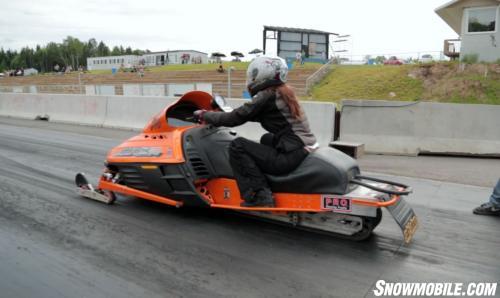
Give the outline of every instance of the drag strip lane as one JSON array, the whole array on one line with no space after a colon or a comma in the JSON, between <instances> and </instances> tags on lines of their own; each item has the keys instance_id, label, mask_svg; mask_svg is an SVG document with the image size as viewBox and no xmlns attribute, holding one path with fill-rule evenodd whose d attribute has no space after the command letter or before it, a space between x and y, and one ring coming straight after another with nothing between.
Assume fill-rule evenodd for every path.
<instances>
[{"instance_id":1,"label":"drag strip lane","mask_svg":"<svg viewBox=\"0 0 500 298\"><path fill-rule=\"evenodd\" d=\"M220 210L177 209L151 202L121 196L116 205L109 206L77 197L73 191L73 177L76 172L84 171L94 180L98 177L107 151L133 132L51 124L34 125L38 122L0 119L0 292L27 297L156 297L176 296L199 297L235 296L308 297L354 297L371 296L374 283L379 279L410 282L417 281L466 282L470 280L491 281L500 279L500 263L497 257L500 244L499 218L478 217L471 214L471 208L482 202L491 189L415 178L389 177L413 186L415 193L409 199L419 218L421 226L411 247L401 246L400 230L386 212L372 239L359 243L336 239L237 216Z\"/></svg>"}]
</instances>

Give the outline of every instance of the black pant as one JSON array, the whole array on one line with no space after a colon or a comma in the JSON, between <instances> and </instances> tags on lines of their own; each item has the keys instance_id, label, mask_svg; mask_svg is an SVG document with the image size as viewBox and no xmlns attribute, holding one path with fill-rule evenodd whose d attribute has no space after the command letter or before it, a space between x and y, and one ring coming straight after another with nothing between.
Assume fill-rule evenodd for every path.
<instances>
[{"instance_id":1,"label":"black pant","mask_svg":"<svg viewBox=\"0 0 500 298\"><path fill-rule=\"evenodd\" d=\"M264 174L281 175L288 174L299 166L308 154L307 150L302 147L290 152L280 152L272 146L272 134L267 134L262 137L260 144L256 142L240 137L232 141L229 149L230 163L236 179L242 197L246 200L251 200L255 192L263 189L270 188Z\"/></svg>"}]
</instances>

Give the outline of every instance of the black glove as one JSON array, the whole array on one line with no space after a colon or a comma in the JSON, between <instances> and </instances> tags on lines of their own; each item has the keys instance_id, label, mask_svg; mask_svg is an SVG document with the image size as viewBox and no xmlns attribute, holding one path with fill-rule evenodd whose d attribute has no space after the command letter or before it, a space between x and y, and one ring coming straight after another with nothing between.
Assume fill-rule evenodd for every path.
<instances>
[{"instance_id":1,"label":"black glove","mask_svg":"<svg viewBox=\"0 0 500 298\"><path fill-rule=\"evenodd\" d=\"M205 122L203 115L208 111L204 110L196 110L193 114L193 120L197 123L204 124Z\"/></svg>"}]
</instances>

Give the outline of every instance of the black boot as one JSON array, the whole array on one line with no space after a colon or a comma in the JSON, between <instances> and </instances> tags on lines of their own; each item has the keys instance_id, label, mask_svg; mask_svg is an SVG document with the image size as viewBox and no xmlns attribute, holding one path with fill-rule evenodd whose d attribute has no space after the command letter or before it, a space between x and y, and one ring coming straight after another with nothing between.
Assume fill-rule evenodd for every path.
<instances>
[{"instance_id":1,"label":"black boot","mask_svg":"<svg viewBox=\"0 0 500 298\"><path fill-rule=\"evenodd\" d=\"M244 200L246 201L241 204L242 207L273 207L275 206L274 201L274 197L273 199L272 192L268 189L262 189L258 191L257 191L251 200Z\"/></svg>"}]
</instances>

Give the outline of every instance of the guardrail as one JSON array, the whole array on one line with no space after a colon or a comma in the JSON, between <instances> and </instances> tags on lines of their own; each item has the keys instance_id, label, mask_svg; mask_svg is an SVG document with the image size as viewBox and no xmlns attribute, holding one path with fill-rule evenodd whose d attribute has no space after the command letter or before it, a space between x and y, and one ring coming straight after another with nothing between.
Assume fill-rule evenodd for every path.
<instances>
[{"instance_id":1,"label":"guardrail","mask_svg":"<svg viewBox=\"0 0 500 298\"><path fill-rule=\"evenodd\" d=\"M96 95L115 95L138 96L178 96L183 94L188 91L194 90L198 90L212 93L214 84L203 82L195 82L193 83L118 83L96 84L87 84L83 85L75 84L55 84L33 85L17 85L13 86L5 85L0 85L0 92L12 93L49 94L73 94ZM238 84L233 84L237 86Z\"/></svg>"},{"instance_id":2,"label":"guardrail","mask_svg":"<svg viewBox=\"0 0 500 298\"><path fill-rule=\"evenodd\" d=\"M393 154L414 156L425 153L456 155L471 155L500 156L500 105L454 104L430 102L408 102L373 100L342 100L342 114L340 124L340 141L361 142L365 144L365 151L369 153Z\"/></svg>"},{"instance_id":3,"label":"guardrail","mask_svg":"<svg viewBox=\"0 0 500 298\"><path fill-rule=\"evenodd\" d=\"M330 60L320 68L306 79L306 94L310 94L312 86L313 86L321 81L325 76L329 74L332 69L333 61L334 60Z\"/></svg>"},{"instance_id":4,"label":"guardrail","mask_svg":"<svg viewBox=\"0 0 500 298\"><path fill-rule=\"evenodd\" d=\"M0 93L0 116L6 116L33 119L42 117L57 122L63 122L104 127L135 129L142 129L152 117L169 104L175 101L179 97L161 96L115 96L68 94L33 94L11 93ZM328 146L333 137L334 127L335 104L331 103L303 102L303 106L311 127L321 145ZM248 123L235 129L246 137L258 141L264 132L258 123ZM244 104L248 100L240 99L227 99L234 108Z\"/></svg>"}]
</instances>

